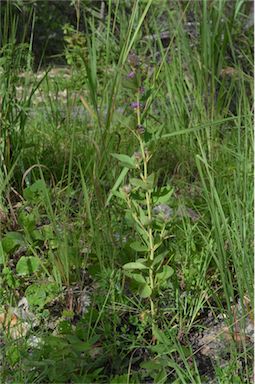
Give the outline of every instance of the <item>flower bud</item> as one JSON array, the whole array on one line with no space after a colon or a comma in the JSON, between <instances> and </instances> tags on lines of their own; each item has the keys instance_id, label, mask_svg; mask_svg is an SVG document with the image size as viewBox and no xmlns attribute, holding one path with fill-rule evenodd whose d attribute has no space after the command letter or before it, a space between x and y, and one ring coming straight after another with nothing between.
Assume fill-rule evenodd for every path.
<instances>
[{"instance_id":1,"label":"flower bud","mask_svg":"<svg viewBox=\"0 0 255 384\"><path fill-rule=\"evenodd\" d=\"M124 185L122 189L124 193L129 194L131 192L131 188L132 189L130 184L126 185Z\"/></svg>"},{"instance_id":2,"label":"flower bud","mask_svg":"<svg viewBox=\"0 0 255 384\"><path fill-rule=\"evenodd\" d=\"M163 204L159 204L154 207L152 211L154 215L166 222L173 216L173 209L168 206L169 205Z\"/></svg>"},{"instance_id":3,"label":"flower bud","mask_svg":"<svg viewBox=\"0 0 255 384\"><path fill-rule=\"evenodd\" d=\"M133 108L135 110L142 109L143 106L142 105L140 102L132 102L131 104L131 108Z\"/></svg>"},{"instance_id":4,"label":"flower bud","mask_svg":"<svg viewBox=\"0 0 255 384\"><path fill-rule=\"evenodd\" d=\"M135 77L135 73L136 72L132 71L127 75L127 78L131 79Z\"/></svg>"},{"instance_id":5,"label":"flower bud","mask_svg":"<svg viewBox=\"0 0 255 384\"><path fill-rule=\"evenodd\" d=\"M132 53L133 54L129 54L128 57L128 61L131 66L132 67L137 68L140 64L140 60L138 56L136 54Z\"/></svg>"},{"instance_id":6,"label":"flower bud","mask_svg":"<svg viewBox=\"0 0 255 384\"><path fill-rule=\"evenodd\" d=\"M136 128L138 133L141 135L144 134L145 130L144 126L143 126L140 124L138 124Z\"/></svg>"},{"instance_id":7,"label":"flower bud","mask_svg":"<svg viewBox=\"0 0 255 384\"><path fill-rule=\"evenodd\" d=\"M134 152L133 157L134 155L134 157L137 161L141 161L142 159L142 153L140 152Z\"/></svg>"}]
</instances>

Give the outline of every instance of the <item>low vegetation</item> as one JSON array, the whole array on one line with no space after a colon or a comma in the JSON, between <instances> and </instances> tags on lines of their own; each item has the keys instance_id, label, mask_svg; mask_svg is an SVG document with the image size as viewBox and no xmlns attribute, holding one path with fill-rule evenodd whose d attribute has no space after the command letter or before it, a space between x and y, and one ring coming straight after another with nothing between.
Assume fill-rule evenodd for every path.
<instances>
[{"instance_id":1,"label":"low vegetation","mask_svg":"<svg viewBox=\"0 0 255 384\"><path fill-rule=\"evenodd\" d=\"M107 1L95 2L75 0L63 3L73 15L68 23L46 27L62 31L56 38L61 45L48 56L47 41L42 44L39 36L47 10L46 2L5 1L1 7L0 78L0 269L0 343L1 379L3 383L156 383L251 383L253 352L253 180L252 158L253 138L253 32L250 21L251 3L241 0L229 1ZM54 59L63 64L54 66Z\"/></svg>"}]
</instances>

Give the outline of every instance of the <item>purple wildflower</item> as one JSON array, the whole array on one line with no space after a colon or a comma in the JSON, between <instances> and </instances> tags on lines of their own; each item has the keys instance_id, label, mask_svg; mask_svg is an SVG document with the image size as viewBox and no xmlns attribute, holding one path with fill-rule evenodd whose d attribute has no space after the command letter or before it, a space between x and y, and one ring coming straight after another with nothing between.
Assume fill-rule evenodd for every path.
<instances>
[{"instance_id":1,"label":"purple wildflower","mask_svg":"<svg viewBox=\"0 0 255 384\"><path fill-rule=\"evenodd\" d=\"M142 105L141 103L137 102L132 102L131 105L132 108L136 110L137 109L141 109Z\"/></svg>"},{"instance_id":2,"label":"purple wildflower","mask_svg":"<svg viewBox=\"0 0 255 384\"><path fill-rule=\"evenodd\" d=\"M135 73L136 72L132 71L126 76L130 79L131 79L135 77Z\"/></svg>"}]
</instances>

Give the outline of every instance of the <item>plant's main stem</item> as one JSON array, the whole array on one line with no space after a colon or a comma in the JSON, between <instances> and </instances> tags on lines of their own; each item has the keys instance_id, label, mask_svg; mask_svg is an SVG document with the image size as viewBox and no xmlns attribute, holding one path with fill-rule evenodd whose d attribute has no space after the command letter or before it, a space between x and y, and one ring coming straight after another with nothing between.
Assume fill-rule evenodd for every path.
<instances>
[{"instance_id":1,"label":"plant's main stem","mask_svg":"<svg viewBox=\"0 0 255 384\"><path fill-rule=\"evenodd\" d=\"M152 218L151 195L151 191L149 190L145 193L147 212L148 220L149 222L147 231L149 240L149 249L147 257L150 262L149 277L149 282L152 293L150 297L150 302L152 322L152 333L154 333L155 317L156 313L155 306L153 299L154 287L155 286L154 281L154 273L152 264L154 260L154 240L152 228ZM143 174L141 174L142 178L145 183L147 182L148 174L148 166L147 166L149 159L149 155L145 149L143 140L139 136L138 138L139 142L143 161ZM138 127L141 123L139 103L139 97L137 94L137 106L138 104L137 113L137 117Z\"/></svg>"}]
</instances>

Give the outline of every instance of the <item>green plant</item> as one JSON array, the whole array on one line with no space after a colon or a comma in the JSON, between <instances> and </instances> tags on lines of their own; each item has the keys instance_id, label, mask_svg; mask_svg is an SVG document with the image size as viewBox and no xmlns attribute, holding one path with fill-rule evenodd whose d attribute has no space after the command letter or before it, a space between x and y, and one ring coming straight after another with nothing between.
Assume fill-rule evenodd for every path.
<instances>
[{"instance_id":1,"label":"green plant","mask_svg":"<svg viewBox=\"0 0 255 384\"><path fill-rule=\"evenodd\" d=\"M155 177L154 173L148 174L148 165L151 155L146 148L146 144L143 139L143 133L139 134L140 124L140 109L138 100L136 105L138 120L138 132L132 131L138 141L140 152L137 152L131 157L121 154L112 154L113 157L120 161L121 165L129 169L127 175L128 179L126 184L118 191L114 191L114 195L125 201L126 207L126 218L129 223L134 229L136 234L137 240L130 244L131 249L139 254L145 256L123 265L124 274L135 283L139 296L144 299L148 298L150 302L150 309L153 327L155 323L157 311L155 300L157 294L162 288L166 287L167 282L174 272L173 268L168 265L169 256L168 251L163 249L164 240L170 237L169 225L171 220L172 210L167 204L172 193L172 189L169 187L158 189L155 186Z\"/></svg>"},{"instance_id":2,"label":"green plant","mask_svg":"<svg viewBox=\"0 0 255 384\"><path fill-rule=\"evenodd\" d=\"M72 68L79 70L83 67L83 58L86 54L87 53L86 46L86 39L84 34L76 30L75 29L72 25L66 24L63 26L64 38L66 44L65 53L67 64L72 66Z\"/></svg>"},{"instance_id":3,"label":"green plant","mask_svg":"<svg viewBox=\"0 0 255 384\"><path fill-rule=\"evenodd\" d=\"M5 176L7 177L7 173L18 158L21 150L25 144L25 128L28 117L28 113L32 103L32 98L43 79L34 83L30 88L27 76L23 85L21 95L18 90L20 85L20 75L22 71L31 71L33 58L32 53L33 34L34 20L33 22L34 12L33 8L29 11L27 22L23 27L23 33L18 31L19 15L14 12L12 3L7 0L3 18L1 14L0 29L1 34L0 51L1 56L0 63L0 80L1 84L0 89L1 111L0 144L0 152L1 162L4 167ZM30 42L26 44L26 30L31 24L31 31ZM21 41L17 43L17 36L19 32L22 37Z\"/></svg>"},{"instance_id":4,"label":"green plant","mask_svg":"<svg viewBox=\"0 0 255 384\"><path fill-rule=\"evenodd\" d=\"M136 384L141 382L168 383L200 383L209 380L247 382L251 376L251 348L247 328L251 315L253 267L252 256L252 162L252 90L251 81L253 64L252 31L244 28L246 1L214 1L199 3L162 0L122 2L112 0L100 2L74 0L63 5L58 2L19 1L7 3L21 8L23 21L31 10L32 21L30 43L20 46L12 36L17 36L17 19L6 16L1 2L2 81L0 86L3 99L3 126L6 140L1 142L1 156L0 191L0 226L1 310L15 307L24 296L40 325L28 331L43 341L36 345L30 344L30 334L15 341L1 335L2 382L91 382ZM204 361L196 347L203 329L210 334L211 320L228 324L230 341L223 345L226 367L216 362L207 357ZM50 71L31 110L30 102L31 78L40 77L42 73L22 74L32 63L32 45L37 54L34 61L49 64L49 54L66 57L69 67ZM82 314L79 308L83 288L91 292L89 310ZM46 57L38 58L38 50L43 44ZM55 176L47 180L48 171ZM211 344L203 345L210 352ZM38 83L32 80L32 89Z\"/></svg>"}]
</instances>

